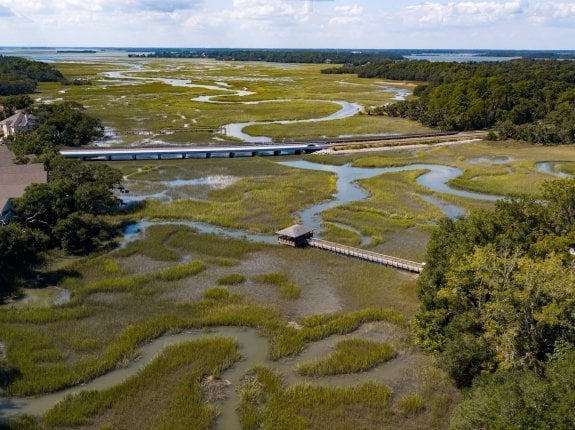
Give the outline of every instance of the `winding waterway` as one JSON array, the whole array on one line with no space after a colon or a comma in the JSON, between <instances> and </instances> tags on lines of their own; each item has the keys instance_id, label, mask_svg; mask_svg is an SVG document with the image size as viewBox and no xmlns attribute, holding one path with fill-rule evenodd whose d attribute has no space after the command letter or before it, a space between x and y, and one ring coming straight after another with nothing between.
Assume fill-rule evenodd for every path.
<instances>
[{"instance_id":1,"label":"winding waterway","mask_svg":"<svg viewBox=\"0 0 575 430\"><path fill-rule=\"evenodd\" d=\"M297 357L273 361L268 358L269 342L254 329L238 327L220 327L163 336L142 347L138 359L131 362L125 367L111 371L85 384L56 392L35 397L0 399L0 418L9 418L27 414L40 416L67 396L88 390L106 390L125 381L135 375L161 353L166 347L186 341L224 336L233 337L243 358L221 374L221 378L232 383L226 389L227 399L217 403L220 413L216 421L216 428L224 430L241 429L236 409L241 401L237 389L243 375L254 365L265 365L281 375L287 384L304 383L319 383L332 387L342 387L351 386L366 382L379 382L393 386L397 380L397 376L405 372L413 360L409 352L399 350L395 358L368 371L360 373L318 378L303 377L296 373L297 365L305 361L324 358L338 341L348 338L360 338L378 341L390 341L394 343L394 330L388 322L365 324L353 333L346 335L335 335L314 343Z\"/></svg>"},{"instance_id":2,"label":"winding waterway","mask_svg":"<svg viewBox=\"0 0 575 430\"><path fill-rule=\"evenodd\" d=\"M444 193L468 198L492 201L502 198L498 196L476 193L451 188L447 182L463 174L461 169L449 166L433 164L415 164L396 167L374 168L360 168L347 165L340 166L316 163L303 160L295 160L277 163L289 167L325 171L337 174L336 192L331 200L319 203L308 207L297 213L301 223L314 229L316 236L321 237L321 214L326 210L349 203L369 199L369 193L357 183L358 180L370 178L388 173L418 170L428 170L417 178L417 183L435 192ZM253 233L242 230L225 228L198 222L181 220L175 221L153 220L144 220L130 225L125 230L125 243L139 239L150 226L157 225L181 225L190 227L201 233L208 233L238 239L243 239L263 243L272 244L276 242L275 236L271 235ZM461 207L446 203L436 196L422 195L423 199L441 209L446 216L453 218L464 215L465 211ZM172 189L179 186L200 185L207 181L203 178L198 179L165 181L160 182L165 186ZM165 191L145 194L129 197L129 201L142 200L148 198L169 199ZM347 229L357 234L361 239L361 245L369 244L369 238L362 236L361 232L349 226L338 224L340 228Z\"/></svg>"},{"instance_id":3,"label":"winding waterway","mask_svg":"<svg viewBox=\"0 0 575 430\"><path fill-rule=\"evenodd\" d=\"M339 104L341 109L330 115L322 117L299 120L258 121L254 121L241 123L233 123L225 125L226 133L227 135L248 143L269 143L272 139L267 136L255 136L249 135L243 132L243 129L249 126L257 125L280 124L291 124L317 122L337 120L338 119L344 119L355 115L360 112L364 107L360 104L343 101L327 101L327 102Z\"/></svg>"},{"instance_id":4,"label":"winding waterway","mask_svg":"<svg viewBox=\"0 0 575 430\"><path fill-rule=\"evenodd\" d=\"M253 105L267 103L289 102L294 101L291 99L264 100L258 101L221 101L215 99L226 96L245 97L256 93L245 88L239 90L230 88L225 82L220 82L216 85L194 84L190 79L179 79L155 77L138 77L125 74L141 71L141 65L135 65L132 69L124 71L114 71L101 73L107 79L115 79L136 82L159 82L176 87L199 88L222 92L222 94L197 96L191 100L196 102L220 104L249 104ZM253 136L243 132L244 128L254 125L281 124L291 124L317 122L329 121L348 118L354 116L363 109L362 105L345 101L329 100L304 100L312 102L336 103L341 108L335 113L322 117L297 120L254 121L239 123L232 123L224 125L227 135L247 143L269 143L273 138L266 136ZM382 91L394 93L393 100L403 100L411 94L410 90L380 85L379 87Z\"/></svg>"},{"instance_id":5,"label":"winding waterway","mask_svg":"<svg viewBox=\"0 0 575 430\"><path fill-rule=\"evenodd\" d=\"M315 163L303 160L297 160L278 163L286 166L298 168L331 172L337 174L337 192L332 200L308 207L300 212L299 216L303 224L310 227L319 233L321 222L321 213L331 208L355 201L364 200L369 197L369 193L357 184L357 180L370 178L388 173L418 170L429 170L417 178L417 183L437 192L475 199L494 201L500 199L500 196L491 195L469 192L452 188L448 185L449 181L461 175L462 169L449 166L432 164L415 164L397 167L373 168L360 168L347 165L340 166ZM445 215L454 218L465 213L464 209L443 202L438 198L431 196L425 196L424 199L440 208Z\"/></svg>"}]
</instances>

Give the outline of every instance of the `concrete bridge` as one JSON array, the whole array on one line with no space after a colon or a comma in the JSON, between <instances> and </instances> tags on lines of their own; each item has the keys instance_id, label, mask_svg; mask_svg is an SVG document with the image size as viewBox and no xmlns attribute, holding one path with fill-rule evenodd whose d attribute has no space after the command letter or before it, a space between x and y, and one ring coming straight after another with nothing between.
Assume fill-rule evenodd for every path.
<instances>
[{"instance_id":1,"label":"concrete bridge","mask_svg":"<svg viewBox=\"0 0 575 430\"><path fill-rule=\"evenodd\" d=\"M303 144L269 145L225 146L183 147L161 147L107 148L77 149L64 149L59 152L64 158L74 158L86 161L90 160L119 161L145 159L175 159L225 157L232 158L238 156L272 156L309 154L324 149L328 145L316 143L307 143Z\"/></svg>"}]
</instances>

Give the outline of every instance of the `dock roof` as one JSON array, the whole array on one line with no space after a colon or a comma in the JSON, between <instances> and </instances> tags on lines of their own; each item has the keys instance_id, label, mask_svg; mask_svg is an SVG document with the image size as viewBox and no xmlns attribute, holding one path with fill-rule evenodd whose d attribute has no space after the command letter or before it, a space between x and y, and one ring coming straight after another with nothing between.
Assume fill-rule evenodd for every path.
<instances>
[{"instance_id":1,"label":"dock roof","mask_svg":"<svg viewBox=\"0 0 575 430\"><path fill-rule=\"evenodd\" d=\"M309 234L313 232L313 229L302 225L297 224L290 227L276 232L277 235L286 237L295 238L301 237Z\"/></svg>"}]
</instances>

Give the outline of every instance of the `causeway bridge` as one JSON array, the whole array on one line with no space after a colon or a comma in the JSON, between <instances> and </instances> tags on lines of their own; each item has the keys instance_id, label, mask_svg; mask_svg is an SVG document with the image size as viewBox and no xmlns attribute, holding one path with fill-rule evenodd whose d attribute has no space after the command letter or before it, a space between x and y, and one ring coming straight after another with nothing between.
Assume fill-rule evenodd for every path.
<instances>
[{"instance_id":1,"label":"causeway bridge","mask_svg":"<svg viewBox=\"0 0 575 430\"><path fill-rule=\"evenodd\" d=\"M65 158L75 158L84 161L98 160L105 161L120 161L144 159L148 160L200 158L215 158L243 156L243 157L293 155L309 154L324 149L327 145L319 143L305 143L303 144L227 146L177 147L150 147L114 148L68 149L61 149L60 154Z\"/></svg>"}]
</instances>

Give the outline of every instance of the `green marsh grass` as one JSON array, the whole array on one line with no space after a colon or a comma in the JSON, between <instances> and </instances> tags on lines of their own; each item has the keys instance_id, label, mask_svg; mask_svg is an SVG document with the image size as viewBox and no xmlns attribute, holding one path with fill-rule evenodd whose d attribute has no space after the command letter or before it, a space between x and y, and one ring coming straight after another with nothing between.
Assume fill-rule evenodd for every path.
<instances>
[{"instance_id":1,"label":"green marsh grass","mask_svg":"<svg viewBox=\"0 0 575 430\"><path fill-rule=\"evenodd\" d=\"M223 189L209 191L209 200L180 199L164 205L156 201L150 201L139 215L153 219L188 219L231 228L241 228L251 231L269 233L294 222L294 214L297 210L315 203L329 199L335 190L335 176L324 172L305 172L300 169L292 169L276 164L277 175L245 178Z\"/></svg>"},{"instance_id":2,"label":"green marsh grass","mask_svg":"<svg viewBox=\"0 0 575 430\"><path fill-rule=\"evenodd\" d=\"M328 241L334 242L345 245L349 246L358 247L361 243L361 237L355 232L332 223L327 222L323 222L321 226L322 226L322 238Z\"/></svg>"},{"instance_id":3,"label":"green marsh grass","mask_svg":"<svg viewBox=\"0 0 575 430\"><path fill-rule=\"evenodd\" d=\"M230 294L228 290L226 288L220 287L213 287L208 289L204 292L203 297L204 299L218 301L227 300L230 298Z\"/></svg>"},{"instance_id":4,"label":"green marsh grass","mask_svg":"<svg viewBox=\"0 0 575 430\"><path fill-rule=\"evenodd\" d=\"M353 332L363 324L368 322L379 321L387 321L401 325L405 324L404 317L398 312L390 310L364 309L362 310L343 314L339 313L328 315L320 315L303 319L300 323L302 327L299 330L285 325L271 324L266 327L264 331L270 338L270 358L277 359L283 357L295 355L302 351L307 343L323 339L334 334L347 334Z\"/></svg>"},{"instance_id":5,"label":"green marsh grass","mask_svg":"<svg viewBox=\"0 0 575 430\"><path fill-rule=\"evenodd\" d=\"M206 404L202 397L200 384L203 377L207 375L219 376L220 372L230 366L240 358L234 340L227 338L196 340L169 347L156 359L135 376L112 388L104 391L86 391L74 396L70 396L46 413L44 420L49 426L76 426L90 424L97 415L105 413L108 420L112 420L113 428L128 424L134 428L182 428L209 429L216 414L214 407Z\"/></svg>"},{"instance_id":6,"label":"green marsh grass","mask_svg":"<svg viewBox=\"0 0 575 430\"><path fill-rule=\"evenodd\" d=\"M163 261L176 261L180 259L180 255L176 252L165 245L173 235L176 235L180 230L178 226L164 225L156 225L147 229L144 239L128 243L125 247L116 251L114 257L128 257L137 254L143 255L156 260Z\"/></svg>"},{"instance_id":7,"label":"green marsh grass","mask_svg":"<svg viewBox=\"0 0 575 430\"><path fill-rule=\"evenodd\" d=\"M294 284L289 282L287 275L280 273L267 273L258 275L253 278L256 282L260 282L272 286L279 287L280 294L284 299L293 300L300 298L301 294L301 288Z\"/></svg>"},{"instance_id":8,"label":"green marsh grass","mask_svg":"<svg viewBox=\"0 0 575 430\"><path fill-rule=\"evenodd\" d=\"M206 266L204 262L200 261L194 261L169 268L163 271L156 274L155 277L160 280L169 282L178 280L193 276L205 270Z\"/></svg>"},{"instance_id":9,"label":"green marsh grass","mask_svg":"<svg viewBox=\"0 0 575 430\"><path fill-rule=\"evenodd\" d=\"M362 372L378 365L395 357L396 353L394 348L390 345L386 343L381 343L360 339L349 339L338 342L333 353L328 358L303 363L299 365L297 370L299 374L306 376L323 376Z\"/></svg>"},{"instance_id":10,"label":"green marsh grass","mask_svg":"<svg viewBox=\"0 0 575 430\"><path fill-rule=\"evenodd\" d=\"M404 414L409 415L414 415L421 412L425 407L423 398L418 394L412 394L404 396L399 400L398 404L399 408Z\"/></svg>"},{"instance_id":11,"label":"green marsh grass","mask_svg":"<svg viewBox=\"0 0 575 430\"><path fill-rule=\"evenodd\" d=\"M344 100L368 106L380 105L391 100L393 93L382 91L381 85L391 85L403 88L413 88L413 86L379 81L360 79L353 75L321 75L319 65L303 65L282 69L263 63L243 63L239 70L234 63L216 62L209 60L184 61L176 59L166 59L162 61L121 59L141 66L140 70L132 70L124 64L57 64L68 79L86 78L91 80L91 85L78 87L74 86L63 87L53 83L42 83L39 87L39 97L46 100L57 98L79 102L86 106L90 114L102 119L105 125L116 128L140 128L154 130L170 127L218 126L234 122L282 120L324 117L341 109L333 100ZM337 128L337 134L364 133L369 130L398 132L421 127L414 123L404 128L382 117L360 116L357 124L340 124ZM165 78L186 79L206 85L219 85L218 82L226 82L231 89L247 89L255 93L244 97L237 97L226 91L215 91L202 88L176 87L152 80L160 76ZM122 70L130 76L153 79L124 82L102 78L101 72ZM213 141L215 136L187 133L186 143L197 143ZM201 95L218 95L217 101L231 103L221 104L196 102L192 99ZM179 143L182 139L179 135L159 136L162 140ZM128 136L123 139L126 145L142 139L135 136ZM268 102L264 104L244 104L240 102L262 100ZM370 123L385 122L385 126L375 126ZM325 132L320 128L315 133L316 137Z\"/></svg>"},{"instance_id":12,"label":"green marsh grass","mask_svg":"<svg viewBox=\"0 0 575 430\"><path fill-rule=\"evenodd\" d=\"M267 273L259 275L253 277L255 281L270 285L280 286L288 282L288 278L286 274L282 273Z\"/></svg>"},{"instance_id":13,"label":"green marsh grass","mask_svg":"<svg viewBox=\"0 0 575 430\"><path fill-rule=\"evenodd\" d=\"M291 124L271 124L253 125L245 128L244 132L251 135L264 136L268 136L277 141L282 141L283 139L296 140L330 137L335 138L345 135L361 135L395 133L405 134L406 133L419 133L428 132L431 130L414 121L398 118L394 118L382 116L357 115L352 117L338 120L314 122Z\"/></svg>"},{"instance_id":14,"label":"green marsh grass","mask_svg":"<svg viewBox=\"0 0 575 430\"><path fill-rule=\"evenodd\" d=\"M346 388L332 388L299 384L286 388L282 387L279 377L268 369L260 366L252 369L244 378L239 388L241 401L239 411L243 428L248 429L264 428L269 429L344 429L357 427L362 428L380 428L389 412L390 389L384 385L369 383Z\"/></svg>"},{"instance_id":15,"label":"green marsh grass","mask_svg":"<svg viewBox=\"0 0 575 430\"><path fill-rule=\"evenodd\" d=\"M229 274L222 277L217 280L218 285L226 285L230 286L233 285L237 285L245 282L246 279L244 275L236 273L231 273L233 274Z\"/></svg>"},{"instance_id":16,"label":"green marsh grass","mask_svg":"<svg viewBox=\"0 0 575 430\"><path fill-rule=\"evenodd\" d=\"M295 300L301 297L301 288L294 284L288 283L285 284L283 284L280 288L280 293L283 298L290 300Z\"/></svg>"}]
</instances>

